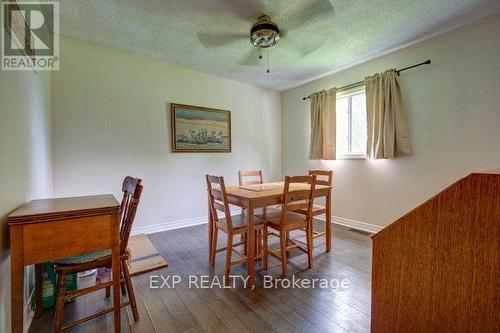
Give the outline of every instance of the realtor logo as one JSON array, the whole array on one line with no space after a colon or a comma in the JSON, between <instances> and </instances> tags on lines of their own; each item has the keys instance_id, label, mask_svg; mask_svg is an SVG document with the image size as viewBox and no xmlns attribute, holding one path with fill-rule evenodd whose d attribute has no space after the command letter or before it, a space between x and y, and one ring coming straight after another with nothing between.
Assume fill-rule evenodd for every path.
<instances>
[{"instance_id":1,"label":"realtor logo","mask_svg":"<svg viewBox=\"0 0 500 333\"><path fill-rule=\"evenodd\" d=\"M3 20L2 31L2 41L1 66L2 70L59 70L59 3L54 1L46 2L23 2L9 1L2 3L2 16Z\"/></svg>"}]
</instances>

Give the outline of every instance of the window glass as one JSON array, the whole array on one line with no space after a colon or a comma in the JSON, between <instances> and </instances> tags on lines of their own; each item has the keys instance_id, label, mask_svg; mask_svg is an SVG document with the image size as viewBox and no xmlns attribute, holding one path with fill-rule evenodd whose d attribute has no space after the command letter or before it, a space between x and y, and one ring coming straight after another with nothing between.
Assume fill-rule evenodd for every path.
<instances>
[{"instance_id":1,"label":"window glass","mask_svg":"<svg viewBox=\"0 0 500 333\"><path fill-rule=\"evenodd\" d=\"M352 136L351 147L351 153L365 153L366 151L367 134L366 113L366 102L365 93L352 96L351 119Z\"/></svg>"},{"instance_id":2,"label":"window glass","mask_svg":"<svg viewBox=\"0 0 500 333\"><path fill-rule=\"evenodd\" d=\"M337 154L343 155L348 153L349 124L348 115L348 105L349 101L347 97L337 99L336 106L336 144Z\"/></svg>"},{"instance_id":3,"label":"window glass","mask_svg":"<svg viewBox=\"0 0 500 333\"><path fill-rule=\"evenodd\" d=\"M362 92L357 92L338 97L336 104L336 118L337 122L336 127L336 137L337 155L341 158L349 158L350 155L363 156L366 152L367 132L366 109L366 99L364 91Z\"/></svg>"}]
</instances>

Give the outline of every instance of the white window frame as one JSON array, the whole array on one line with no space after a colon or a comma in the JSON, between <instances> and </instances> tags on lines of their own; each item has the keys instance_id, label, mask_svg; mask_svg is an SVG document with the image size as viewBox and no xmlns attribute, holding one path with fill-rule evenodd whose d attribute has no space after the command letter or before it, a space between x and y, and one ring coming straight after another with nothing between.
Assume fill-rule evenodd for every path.
<instances>
[{"instance_id":1,"label":"white window frame","mask_svg":"<svg viewBox=\"0 0 500 333\"><path fill-rule=\"evenodd\" d=\"M365 89L364 84L363 86L350 89L344 92L337 93L336 99L344 98L348 97L348 111L347 109L348 117L348 150L350 151L352 147L352 134L351 136L352 130L352 96L360 94L365 93ZM348 153L344 154L339 154L335 157L338 159L366 159L366 153Z\"/></svg>"}]
</instances>

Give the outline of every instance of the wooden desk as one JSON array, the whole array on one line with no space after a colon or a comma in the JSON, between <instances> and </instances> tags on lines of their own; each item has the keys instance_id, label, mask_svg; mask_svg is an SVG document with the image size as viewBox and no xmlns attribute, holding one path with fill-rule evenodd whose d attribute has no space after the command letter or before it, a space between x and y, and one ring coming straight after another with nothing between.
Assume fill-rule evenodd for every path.
<instances>
[{"instance_id":1,"label":"wooden desk","mask_svg":"<svg viewBox=\"0 0 500 333\"><path fill-rule=\"evenodd\" d=\"M247 246L248 265L249 286L253 288L255 280L254 253L255 249L253 245L255 240L254 225L254 210L263 207L274 205L281 204L283 199L284 182L269 183L254 185L230 186L226 188L229 203L236 206L244 208L247 212L248 235ZM326 197L326 250L328 253L331 249L331 186L320 185L316 185L314 195L315 198L322 197ZM307 189L310 187L306 184L290 184L291 190ZM209 214L209 241L214 231L212 218ZM211 249L209 249L209 257L211 257Z\"/></svg>"},{"instance_id":2,"label":"wooden desk","mask_svg":"<svg viewBox=\"0 0 500 333\"><path fill-rule=\"evenodd\" d=\"M23 314L24 266L35 264L70 256L93 252L106 249L112 249L112 274L120 277L119 238L119 219L118 214L120 205L113 195L99 195L91 196L38 200L34 200L24 205L8 216L8 222L10 229L11 257L11 305L12 333L23 333ZM113 279L114 327L115 332L120 332L120 290L119 279Z\"/></svg>"}]
</instances>

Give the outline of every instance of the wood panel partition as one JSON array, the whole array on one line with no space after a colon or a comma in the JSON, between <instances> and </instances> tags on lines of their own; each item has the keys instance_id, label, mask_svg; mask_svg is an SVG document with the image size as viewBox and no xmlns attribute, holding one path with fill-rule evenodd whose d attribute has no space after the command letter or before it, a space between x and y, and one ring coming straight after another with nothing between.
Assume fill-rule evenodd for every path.
<instances>
[{"instance_id":1,"label":"wood panel partition","mask_svg":"<svg viewBox=\"0 0 500 333\"><path fill-rule=\"evenodd\" d=\"M371 327L372 332L497 332L500 326L499 317L500 259L499 255L500 239L500 174L471 174L457 182L373 236L372 294Z\"/></svg>"}]
</instances>

